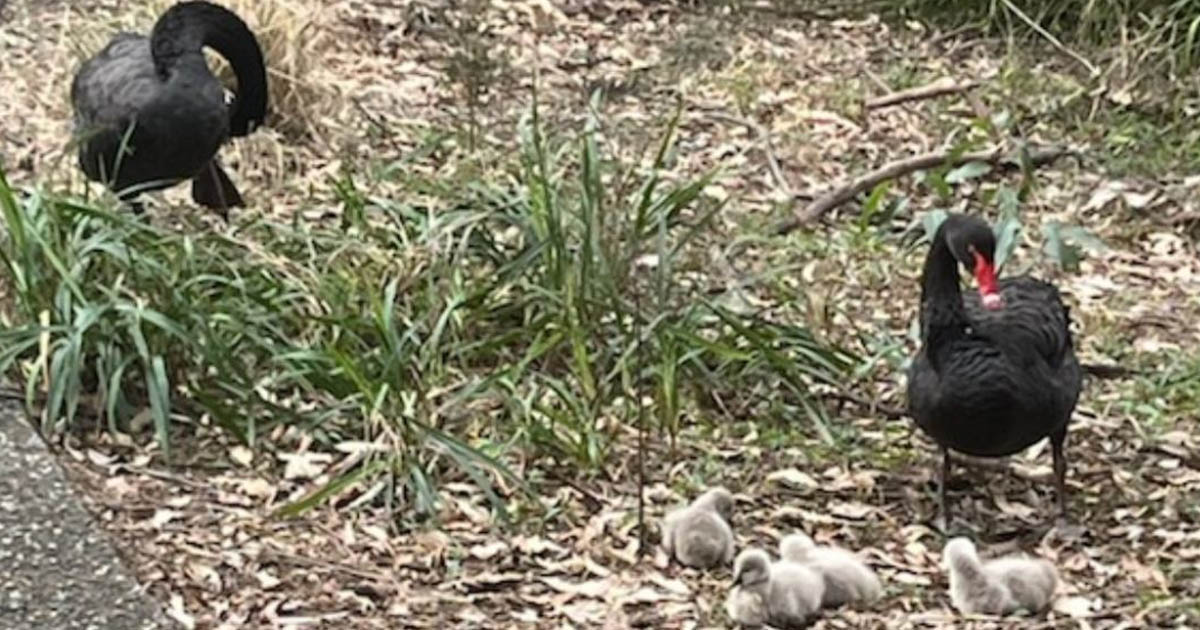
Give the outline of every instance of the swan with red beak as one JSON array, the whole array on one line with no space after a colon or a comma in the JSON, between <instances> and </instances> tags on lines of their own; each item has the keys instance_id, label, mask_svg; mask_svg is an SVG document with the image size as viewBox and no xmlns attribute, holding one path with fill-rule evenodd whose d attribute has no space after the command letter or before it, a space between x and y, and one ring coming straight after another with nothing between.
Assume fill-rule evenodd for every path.
<instances>
[{"instance_id":1,"label":"swan with red beak","mask_svg":"<svg viewBox=\"0 0 1200 630\"><path fill-rule=\"evenodd\" d=\"M977 217L952 213L940 226L931 243L921 280L921 303L918 315L922 343L908 371L908 409L920 429L938 444L942 457L939 494L941 520L946 527L950 525L950 509L946 494L951 450L979 457L1003 457L1020 451L1047 437L1051 443L1059 520L1066 521L1064 446L1068 425L1081 389L1082 372L1075 355L1069 324L1069 311L1054 285L1026 276L997 279L994 261L995 237L989 225ZM958 266L972 272L978 291L961 292Z\"/></svg>"}]
</instances>

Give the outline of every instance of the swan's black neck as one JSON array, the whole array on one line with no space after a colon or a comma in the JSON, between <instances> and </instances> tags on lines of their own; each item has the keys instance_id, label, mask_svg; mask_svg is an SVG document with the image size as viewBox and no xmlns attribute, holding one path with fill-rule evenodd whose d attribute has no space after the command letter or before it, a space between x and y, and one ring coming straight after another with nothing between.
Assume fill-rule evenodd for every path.
<instances>
[{"instance_id":1,"label":"swan's black neck","mask_svg":"<svg viewBox=\"0 0 1200 630\"><path fill-rule=\"evenodd\" d=\"M944 346L954 340L965 336L968 322L963 304L959 280L958 263L946 242L943 231L938 230L926 259L922 277L921 307L922 311L921 318L923 342L926 346L926 354L933 360Z\"/></svg>"},{"instance_id":2,"label":"swan's black neck","mask_svg":"<svg viewBox=\"0 0 1200 630\"><path fill-rule=\"evenodd\" d=\"M191 1L177 4L169 8L156 23L150 36L151 50L157 72L165 79L169 78L180 65L180 61L190 56L201 55L202 46L209 46L229 61L238 81L237 100L230 116L230 135L244 136L265 119L267 103L267 88L265 66L261 50L256 39L245 23L235 14L220 6L204 1Z\"/></svg>"}]
</instances>

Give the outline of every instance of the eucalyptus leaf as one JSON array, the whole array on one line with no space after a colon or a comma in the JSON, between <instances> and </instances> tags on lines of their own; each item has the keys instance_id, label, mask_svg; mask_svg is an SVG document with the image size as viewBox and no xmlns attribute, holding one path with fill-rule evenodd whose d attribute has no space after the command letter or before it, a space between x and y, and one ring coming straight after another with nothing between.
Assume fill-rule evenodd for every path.
<instances>
[{"instance_id":1,"label":"eucalyptus leaf","mask_svg":"<svg viewBox=\"0 0 1200 630\"><path fill-rule=\"evenodd\" d=\"M1021 229L1020 220L1010 216L1003 219L996 225L995 230L997 239L994 263L997 269L1001 268L1014 252L1019 241L1018 237Z\"/></svg>"},{"instance_id":2,"label":"eucalyptus leaf","mask_svg":"<svg viewBox=\"0 0 1200 630\"><path fill-rule=\"evenodd\" d=\"M1043 227L1046 238L1043 248L1046 254L1064 270L1073 272L1078 270L1081 257L1081 253L1078 247L1065 241L1063 237L1063 225L1056 221L1051 221Z\"/></svg>"},{"instance_id":3,"label":"eucalyptus leaf","mask_svg":"<svg viewBox=\"0 0 1200 630\"><path fill-rule=\"evenodd\" d=\"M989 164L979 161L973 161L962 165L950 171L945 177L946 184L956 184L980 177L992 171L993 167Z\"/></svg>"},{"instance_id":4,"label":"eucalyptus leaf","mask_svg":"<svg viewBox=\"0 0 1200 630\"><path fill-rule=\"evenodd\" d=\"M996 193L996 203L1002 217L1007 218L1017 218L1019 213L1020 200L1018 192L1009 186L1001 186Z\"/></svg>"},{"instance_id":5,"label":"eucalyptus leaf","mask_svg":"<svg viewBox=\"0 0 1200 630\"><path fill-rule=\"evenodd\" d=\"M1106 251L1108 248L1104 242L1089 231L1082 227L1077 225L1066 225L1060 227L1060 231L1063 238L1079 245L1086 249L1096 252Z\"/></svg>"},{"instance_id":6,"label":"eucalyptus leaf","mask_svg":"<svg viewBox=\"0 0 1200 630\"><path fill-rule=\"evenodd\" d=\"M991 116L991 123L997 130L1006 130L1009 126L1011 122L1011 112L1007 110L1003 110L996 113Z\"/></svg>"},{"instance_id":7,"label":"eucalyptus leaf","mask_svg":"<svg viewBox=\"0 0 1200 630\"><path fill-rule=\"evenodd\" d=\"M922 218L922 225L925 231L925 241L931 241L936 234L937 230L946 219L949 213L942 209L934 209L926 213Z\"/></svg>"}]
</instances>

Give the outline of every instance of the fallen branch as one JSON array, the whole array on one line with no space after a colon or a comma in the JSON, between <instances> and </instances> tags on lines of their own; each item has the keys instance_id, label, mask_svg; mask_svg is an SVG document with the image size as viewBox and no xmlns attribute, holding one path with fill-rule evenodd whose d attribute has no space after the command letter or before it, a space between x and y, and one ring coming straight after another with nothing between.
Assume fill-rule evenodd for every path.
<instances>
[{"instance_id":1,"label":"fallen branch","mask_svg":"<svg viewBox=\"0 0 1200 630\"><path fill-rule=\"evenodd\" d=\"M883 96L868 100L864 104L865 109L870 110L877 109L915 100L934 98L948 94L959 93L975 88L980 84L976 81L968 81L964 83L959 83L949 76L929 84L891 93Z\"/></svg>"},{"instance_id":2,"label":"fallen branch","mask_svg":"<svg viewBox=\"0 0 1200 630\"><path fill-rule=\"evenodd\" d=\"M996 166L1018 166L1017 160L1008 156L1006 151L998 146L984 151L970 152L956 156L950 151L932 152L894 161L849 182L836 187L819 197L792 218L779 224L775 229L776 235L784 235L819 218L832 209L875 187L882 182L921 170L945 165L955 167L972 162L983 162ZM1060 147L1030 150L1030 164L1035 167L1051 163L1065 156L1078 155L1074 150Z\"/></svg>"}]
</instances>

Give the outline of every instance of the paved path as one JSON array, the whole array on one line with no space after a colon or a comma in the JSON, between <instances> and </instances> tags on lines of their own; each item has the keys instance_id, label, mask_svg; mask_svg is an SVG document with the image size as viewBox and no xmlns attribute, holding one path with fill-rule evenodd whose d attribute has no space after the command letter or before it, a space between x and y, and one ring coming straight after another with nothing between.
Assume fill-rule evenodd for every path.
<instances>
[{"instance_id":1,"label":"paved path","mask_svg":"<svg viewBox=\"0 0 1200 630\"><path fill-rule=\"evenodd\" d=\"M167 620L121 564L109 540L75 496L53 456L24 419L20 406L0 399L0 630L166 630L178 627Z\"/></svg>"}]
</instances>

